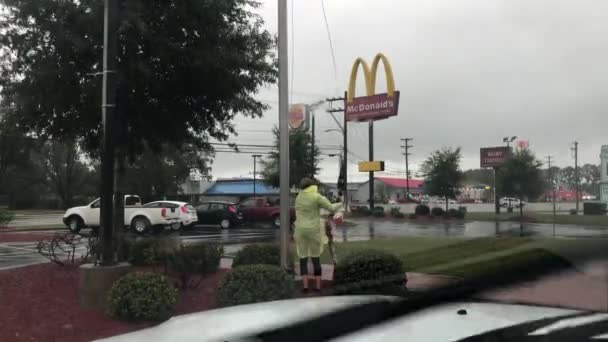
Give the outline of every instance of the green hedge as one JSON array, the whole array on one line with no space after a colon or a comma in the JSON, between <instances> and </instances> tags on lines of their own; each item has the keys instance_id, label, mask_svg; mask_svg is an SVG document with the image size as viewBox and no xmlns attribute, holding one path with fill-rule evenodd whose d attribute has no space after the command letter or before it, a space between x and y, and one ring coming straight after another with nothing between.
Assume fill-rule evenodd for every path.
<instances>
[{"instance_id":1,"label":"green hedge","mask_svg":"<svg viewBox=\"0 0 608 342\"><path fill-rule=\"evenodd\" d=\"M445 211L443 208L439 207L433 207L431 210L431 215L437 217L444 216L446 212Z\"/></svg>"},{"instance_id":2,"label":"green hedge","mask_svg":"<svg viewBox=\"0 0 608 342\"><path fill-rule=\"evenodd\" d=\"M178 291L169 280L160 274L147 272L149 273L132 273L122 277L115 282L108 293L107 306L109 314L113 317L124 320L151 320L155 321L167 319L173 314L177 298Z\"/></svg>"},{"instance_id":3,"label":"green hedge","mask_svg":"<svg viewBox=\"0 0 608 342\"><path fill-rule=\"evenodd\" d=\"M215 272L219 267L220 261L223 255L224 250L222 245L214 243L194 243L196 244L182 245L167 257L167 264L170 269L178 275L183 290L190 287L192 278L196 275L203 276L207 274Z\"/></svg>"},{"instance_id":4,"label":"green hedge","mask_svg":"<svg viewBox=\"0 0 608 342\"><path fill-rule=\"evenodd\" d=\"M178 241L173 238L142 238L133 242L129 243L128 250L128 261L135 266L156 266L165 264L169 255L171 255L179 246Z\"/></svg>"},{"instance_id":5,"label":"green hedge","mask_svg":"<svg viewBox=\"0 0 608 342\"><path fill-rule=\"evenodd\" d=\"M584 215L604 215L606 214L607 204L602 202L587 202L583 203L583 211Z\"/></svg>"},{"instance_id":6,"label":"green hedge","mask_svg":"<svg viewBox=\"0 0 608 342\"><path fill-rule=\"evenodd\" d=\"M14 217L14 214L6 210L0 209L0 228L7 228L9 223L13 221Z\"/></svg>"},{"instance_id":7,"label":"green hedge","mask_svg":"<svg viewBox=\"0 0 608 342\"><path fill-rule=\"evenodd\" d=\"M244 265L263 264L279 266L280 264L280 249L278 245L274 244L260 244L256 245L247 245L237 252L233 260L232 268Z\"/></svg>"},{"instance_id":8,"label":"green hedge","mask_svg":"<svg viewBox=\"0 0 608 342\"><path fill-rule=\"evenodd\" d=\"M294 291L294 278L290 276L278 266L268 265L244 265L233 269L227 274L221 282L217 294L217 300L220 305L225 306L229 306L277 300L291 298Z\"/></svg>"},{"instance_id":9,"label":"green hedge","mask_svg":"<svg viewBox=\"0 0 608 342\"><path fill-rule=\"evenodd\" d=\"M416 206L415 210L415 214L419 216L428 216L430 213L430 207L424 204L420 204Z\"/></svg>"},{"instance_id":10,"label":"green hedge","mask_svg":"<svg viewBox=\"0 0 608 342\"><path fill-rule=\"evenodd\" d=\"M347 255L339 261L335 269L334 276L334 285L337 294L385 294L396 295L405 293L405 284L407 280L405 273L404 267L400 259L389 253L379 250L368 249L354 252Z\"/></svg>"}]
</instances>

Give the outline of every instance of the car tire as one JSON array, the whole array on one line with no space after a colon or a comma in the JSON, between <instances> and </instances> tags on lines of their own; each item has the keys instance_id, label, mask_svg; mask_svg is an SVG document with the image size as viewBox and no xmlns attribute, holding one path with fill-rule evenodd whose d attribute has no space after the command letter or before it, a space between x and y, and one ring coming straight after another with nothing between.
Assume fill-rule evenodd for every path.
<instances>
[{"instance_id":1,"label":"car tire","mask_svg":"<svg viewBox=\"0 0 608 342\"><path fill-rule=\"evenodd\" d=\"M231 226L232 225L230 220L228 219L222 219L220 222L220 228L225 229L229 229Z\"/></svg>"},{"instance_id":2,"label":"car tire","mask_svg":"<svg viewBox=\"0 0 608 342\"><path fill-rule=\"evenodd\" d=\"M76 215L73 215L68 218L67 226L71 233L77 234L83 227L84 225L82 218Z\"/></svg>"},{"instance_id":3,"label":"car tire","mask_svg":"<svg viewBox=\"0 0 608 342\"><path fill-rule=\"evenodd\" d=\"M149 229L151 225L149 220L147 218L143 217L137 217L132 220L131 225L134 231L138 234L142 234L146 233Z\"/></svg>"},{"instance_id":4,"label":"car tire","mask_svg":"<svg viewBox=\"0 0 608 342\"><path fill-rule=\"evenodd\" d=\"M168 227L170 227L171 231L176 232L180 231L185 227L182 221L178 225L172 224Z\"/></svg>"},{"instance_id":5,"label":"car tire","mask_svg":"<svg viewBox=\"0 0 608 342\"><path fill-rule=\"evenodd\" d=\"M276 228L280 228L281 225L280 220L280 215L277 215L273 217L273 221L272 222L274 227Z\"/></svg>"}]
</instances>

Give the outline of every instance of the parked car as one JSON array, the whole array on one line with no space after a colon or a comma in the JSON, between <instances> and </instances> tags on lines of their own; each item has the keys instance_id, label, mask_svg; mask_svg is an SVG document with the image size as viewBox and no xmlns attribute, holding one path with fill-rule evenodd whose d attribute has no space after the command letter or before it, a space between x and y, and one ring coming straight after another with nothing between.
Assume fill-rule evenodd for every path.
<instances>
[{"instance_id":1,"label":"parked car","mask_svg":"<svg viewBox=\"0 0 608 342\"><path fill-rule=\"evenodd\" d=\"M197 215L199 224L209 224L218 225L223 229L227 229L241 224L242 220L242 216L237 205L233 203L218 201L214 201L210 202L206 202L199 204L196 208Z\"/></svg>"},{"instance_id":2,"label":"parked car","mask_svg":"<svg viewBox=\"0 0 608 342\"><path fill-rule=\"evenodd\" d=\"M179 227L180 223L178 214L166 208L146 208L142 206L140 197L135 195L124 195L124 226L132 228L136 232L140 234L144 233L153 227L159 227L163 228L168 227ZM96 228L100 226L100 212L101 202L99 198L88 205L70 208L63 214L63 221L67 226L71 232L77 233L84 227Z\"/></svg>"},{"instance_id":3,"label":"parked car","mask_svg":"<svg viewBox=\"0 0 608 342\"><path fill-rule=\"evenodd\" d=\"M197 212L195 208L187 202L173 201L154 201L143 205L144 208L165 208L170 209L172 213L176 213L178 217L181 224L178 226L172 226L172 229L177 230L195 223L198 221Z\"/></svg>"},{"instance_id":4,"label":"parked car","mask_svg":"<svg viewBox=\"0 0 608 342\"><path fill-rule=\"evenodd\" d=\"M280 227L280 204L278 199L274 199L267 197L253 197L242 201L239 205L239 209L245 222L271 222L276 228ZM290 205L290 219L292 224L295 221L296 217L294 205Z\"/></svg>"},{"instance_id":5,"label":"parked car","mask_svg":"<svg viewBox=\"0 0 608 342\"><path fill-rule=\"evenodd\" d=\"M510 208L508 207L515 208L520 208L520 206L525 206L525 201L521 201L517 198L504 197L500 199L500 206L504 208Z\"/></svg>"}]
</instances>

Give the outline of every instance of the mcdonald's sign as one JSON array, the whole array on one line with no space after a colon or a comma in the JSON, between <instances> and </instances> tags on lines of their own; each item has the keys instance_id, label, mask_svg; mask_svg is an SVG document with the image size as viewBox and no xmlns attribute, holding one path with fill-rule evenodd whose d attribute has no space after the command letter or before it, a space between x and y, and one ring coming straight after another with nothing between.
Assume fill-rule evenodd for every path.
<instances>
[{"instance_id":1,"label":"mcdonald's sign","mask_svg":"<svg viewBox=\"0 0 608 342\"><path fill-rule=\"evenodd\" d=\"M384 119L398 114L399 92L395 90L392 68L387 58L379 52L374 58L372 62L371 69L365 61L361 58L357 58L352 66L347 94L345 106L346 121L368 121ZM379 61L383 62L387 86L387 93L375 94L375 90ZM359 97L355 97L356 85L359 66L363 69L364 78L366 89L366 96Z\"/></svg>"}]
</instances>

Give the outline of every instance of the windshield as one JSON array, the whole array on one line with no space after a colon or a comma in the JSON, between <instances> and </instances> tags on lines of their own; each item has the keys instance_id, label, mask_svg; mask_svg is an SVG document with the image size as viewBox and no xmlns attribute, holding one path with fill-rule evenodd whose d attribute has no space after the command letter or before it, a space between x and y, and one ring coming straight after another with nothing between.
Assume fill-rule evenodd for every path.
<instances>
[{"instance_id":1,"label":"windshield","mask_svg":"<svg viewBox=\"0 0 608 342\"><path fill-rule=\"evenodd\" d=\"M0 316L0 340L94 340L155 327L173 317L191 313L208 313L219 320L223 307L246 316L248 304L267 304L270 311L279 300L302 300L304 304L281 307L282 315L235 319L236 324L261 331L317 317L381 295L411 303L410 311L390 306L394 317L443 317L440 311L423 311L457 301L468 304L541 306L571 311L518 316L498 310L498 321L514 325L584 312L606 312L608 305L608 141L606 137L608 96L606 1L443 0L411 1L184 0L176 1L114 0L0 0L0 301L6 313ZM495 330L485 313L460 334L432 338L454 340ZM387 318L355 311L351 333ZM496 306L485 306L481 313L495 312ZM319 323L321 327L339 327L338 323ZM222 328L211 328L221 341Z\"/></svg>"}]
</instances>

